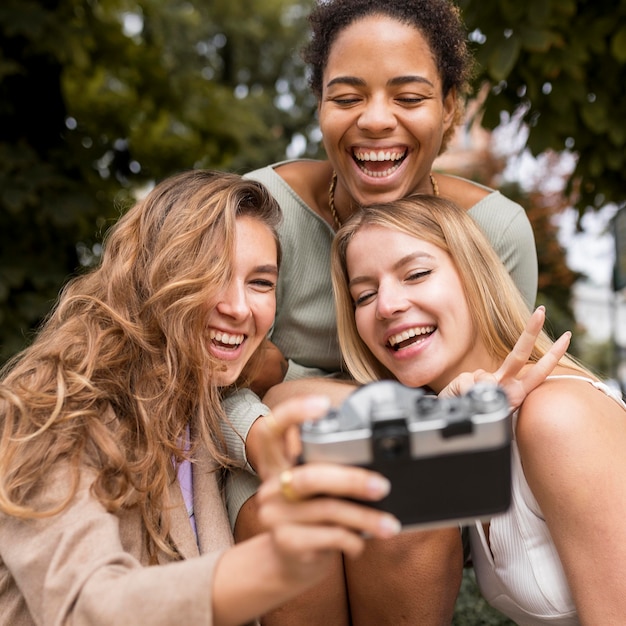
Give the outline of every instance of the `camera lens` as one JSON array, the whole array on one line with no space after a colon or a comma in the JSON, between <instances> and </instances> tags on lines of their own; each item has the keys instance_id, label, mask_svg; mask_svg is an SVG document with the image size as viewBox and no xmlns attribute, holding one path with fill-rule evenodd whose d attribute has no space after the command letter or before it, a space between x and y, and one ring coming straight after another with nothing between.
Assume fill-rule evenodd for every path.
<instances>
[{"instance_id":1,"label":"camera lens","mask_svg":"<svg viewBox=\"0 0 626 626\"><path fill-rule=\"evenodd\" d=\"M402 456L405 449L405 441L399 437L388 436L390 437L385 437L379 440L378 445L381 456L388 459L394 459Z\"/></svg>"},{"instance_id":2,"label":"camera lens","mask_svg":"<svg viewBox=\"0 0 626 626\"><path fill-rule=\"evenodd\" d=\"M405 459L410 457L410 440L408 431L405 420L395 420L391 422L375 425L372 435L372 449L374 458L380 461L394 461L400 459Z\"/></svg>"}]
</instances>

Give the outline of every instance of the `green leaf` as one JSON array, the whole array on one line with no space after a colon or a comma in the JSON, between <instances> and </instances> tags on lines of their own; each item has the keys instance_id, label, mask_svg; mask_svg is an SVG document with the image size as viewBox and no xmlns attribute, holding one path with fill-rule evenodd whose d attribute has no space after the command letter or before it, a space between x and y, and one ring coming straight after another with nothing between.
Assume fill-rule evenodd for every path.
<instances>
[{"instance_id":1,"label":"green leaf","mask_svg":"<svg viewBox=\"0 0 626 626\"><path fill-rule=\"evenodd\" d=\"M612 36L610 44L611 55L621 63L626 63L626 23Z\"/></svg>"},{"instance_id":2,"label":"green leaf","mask_svg":"<svg viewBox=\"0 0 626 626\"><path fill-rule=\"evenodd\" d=\"M524 15L525 8L523 3L518 0L499 0L498 4L505 19L510 23L514 23L521 19Z\"/></svg>"},{"instance_id":3,"label":"green leaf","mask_svg":"<svg viewBox=\"0 0 626 626\"><path fill-rule=\"evenodd\" d=\"M577 0L551 0L551 2L554 12L570 17L576 15L577 9Z\"/></svg>"},{"instance_id":4,"label":"green leaf","mask_svg":"<svg viewBox=\"0 0 626 626\"><path fill-rule=\"evenodd\" d=\"M529 27L522 27L520 30L522 43L523 47L528 50L535 52L546 52L551 46L553 44L554 38L553 34L548 30Z\"/></svg>"},{"instance_id":5,"label":"green leaf","mask_svg":"<svg viewBox=\"0 0 626 626\"><path fill-rule=\"evenodd\" d=\"M604 168L604 162L602 156L596 153L590 155L588 162L588 168L591 178L595 178L599 176L602 172Z\"/></svg>"},{"instance_id":6,"label":"green leaf","mask_svg":"<svg viewBox=\"0 0 626 626\"><path fill-rule=\"evenodd\" d=\"M552 10L552 0L530 0L528 7L528 15L531 23L537 25L544 25L548 20Z\"/></svg>"},{"instance_id":7,"label":"green leaf","mask_svg":"<svg viewBox=\"0 0 626 626\"><path fill-rule=\"evenodd\" d=\"M605 160L608 167L616 171L623 171L624 167L625 159L623 151L619 150L610 150L605 152Z\"/></svg>"},{"instance_id":8,"label":"green leaf","mask_svg":"<svg viewBox=\"0 0 626 626\"><path fill-rule=\"evenodd\" d=\"M612 124L608 130L609 138L614 145L619 146L624 146L626 143L626 126L624 125Z\"/></svg>"},{"instance_id":9,"label":"green leaf","mask_svg":"<svg viewBox=\"0 0 626 626\"><path fill-rule=\"evenodd\" d=\"M489 58L488 69L490 76L496 81L505 80L508 76L515 65L518 59L521 47L521 41L518 35L514 33L507 39L503 39L501 46L497 47Z\"/></svg>"},{"instance_id":10,"label":"green leaf","mask_svg":"<svg viewBox=\"0 0 626 626\"><path fill-rule=\"evenodd\" d=\"M601 134L607 131L610 125L606 109L598 100L592 103L586 103L581 109L581 116L586 126L595 133Z\"/></svg>"}]
</instances>

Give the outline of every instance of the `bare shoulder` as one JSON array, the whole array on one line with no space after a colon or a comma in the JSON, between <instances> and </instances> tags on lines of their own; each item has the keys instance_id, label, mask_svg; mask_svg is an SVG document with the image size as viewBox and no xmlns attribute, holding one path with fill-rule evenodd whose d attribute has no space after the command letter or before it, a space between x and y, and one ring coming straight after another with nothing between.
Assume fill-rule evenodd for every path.
<instances>
[{"instance_id":1,"label":"bare shoulder","mask_svg":"<svg viewBox=\"0 0 626 626\"><path fill-rule=\"evenodd\" d=\"M316 210L320 202L327 203L328 187L332 174L332 169L328 161L305 160L296 160L282 164L275 168L276 173L283 178L288 185L298 194L306 204Z\"/></svg>"},{"instance_id":2,"label":"bare shoulder","mask_svg":"<svg viewBox=\"0 0 626 626\"><path fill-rule=\"evenodd\" d=\"M604 440L615 438L621 439L626 443L626 410L613 399L585 380L565 378L547 380L528 395L520 410L516 433L521 450L530 449L552 455L588 445L593 441L599 444ZM569 369L559 373L581 375Z\"/></svg>"},{"instance_id":3,"label":"bare shoulder","mask_svg":"<svg viewBox=\"0 0 626 626\"><path fill-rule=\"evenodd\" d=\"M435 176L438 183L441 196L452 201L463 209L468 210L492 192L491 190L470 180L448 175L436 173Z\"/></svg>"},{"instance_id":4,"label":"bare shoulder","mask_svg":"<svg viewBox=\"0 0 626 626\"><path fill-rule=\"evenodd\" d=\"M549 379L530 394L522 406L517 424L516 437L524 475L552 531L586 534L589 511L626 511L622 476L626 473L626 410L612 398L586 381L567 379ZM618 515L617 525L623 524L623 515ZM571 521L574 525L565 530L563 525Z\"/></svg>"}]
</instances>

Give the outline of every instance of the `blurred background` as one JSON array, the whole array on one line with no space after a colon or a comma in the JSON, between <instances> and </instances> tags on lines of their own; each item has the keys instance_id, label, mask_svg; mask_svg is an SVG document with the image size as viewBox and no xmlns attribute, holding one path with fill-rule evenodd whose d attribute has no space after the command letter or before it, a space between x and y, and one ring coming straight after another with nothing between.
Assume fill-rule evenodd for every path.
<instances>
[{"instance_id":1,"label":"blurred background","mask_svg":"<svg viewBox=\"0 0 626 626\"><path fill-rule=\"evenodd\" d=\"M286 157L322 157L314 102L299 53L308 33L306 19L312 0L3 0L0 14L0 363L25 346L67 278L98 260L102 235L118 215L156 180L186 168L207 167L242 172ZM525 206L535 231L540 262L540 303L546 304L552 333L574 329L573 351L603 375L624 386L625 334L624 303L625 261L618 268L617 217L626 200L626 90L626 0L463 0L459 2L479 64L473 99L453 145L436 165L439 170L462 174L499 189Z\"/></svg>"},{"instance_id":2,"label":"blurred background","mask_svg":"<svg viewBox=\"0 0 626 626\"><path fill-rule=\"evenodd\" d=\"M69 277L98 261L103 234L124 209L156 181L183 169L205 167L241 172L288 157L322 157L315 101L309 91L299 51L307 36L306 16L313 0L2 0L0 11L0 364L25 346ZM479 64L466 119L449 150L438 160L436 169L464 175L499 189L525 206L536 234L540 268L539 303L546 304L552 334L574 329L573 352L623 391L626 385L626 0L459 0ZM475 592L470 568L459 601L455 624L506 624Z\"/></svg>"}]
</instances>

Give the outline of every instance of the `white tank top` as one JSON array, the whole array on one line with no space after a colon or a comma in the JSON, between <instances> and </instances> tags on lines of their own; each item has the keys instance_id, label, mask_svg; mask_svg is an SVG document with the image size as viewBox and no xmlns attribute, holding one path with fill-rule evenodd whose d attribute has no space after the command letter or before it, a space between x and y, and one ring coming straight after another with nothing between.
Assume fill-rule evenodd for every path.
<instances>
[{"instance_id":1,"label":"white tank top","mask_svg":"<svg viewBox=\"0 0 626 626\"><path fill-rule=\"evenodd\" d=\"M540 624L548 624L554 626L574 626L580 624L572 597L558 555L542 513L525 479L516 442L514 439L511 446L512 466L512 503L508 511L491 519L489 530L490 546L487 542L482 524L477 522L469 528L473 564L479 588L487 602L521 626L536 626ZM590 383L614 399L626 409L626 406L618 394L604 383L580 376L553 376L548 379L579 379ZM513 428L515 429L518 413L513 414Z\"/></svg>"}]
</instances>

